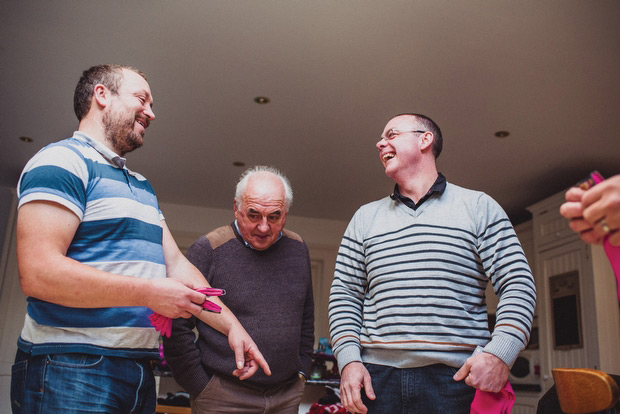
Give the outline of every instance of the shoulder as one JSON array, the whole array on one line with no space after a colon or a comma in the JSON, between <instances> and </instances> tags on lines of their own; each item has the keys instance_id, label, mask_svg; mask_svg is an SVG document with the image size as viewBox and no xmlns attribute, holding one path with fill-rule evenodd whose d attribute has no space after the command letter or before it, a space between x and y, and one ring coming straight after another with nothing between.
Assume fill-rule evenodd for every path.
<instances>
[{"instance_id":1,"label":"shoulder","mask_svg":"<svg viewBox=\"0 0 620 414\"><path fill-rule=\"evenodd\" d=\"M286 237L292 240L293 240L304 243L302 242L304 242L302 237L297 233L287 229L282 229L283 237Z\"/></svg>"},{"instance_id":2,"label":"shoulder","mask_svg":"<svg viewBox=\"0 0 620 414\"><path fill-rule=\"evenodd\" d=\"M489 195L483 192L464 188L453 184L449 184L446 189L446 203L453 212L453 216L458 219L462 219L464 213L475 223L476 229L476 234L480 234L485 231L494 227L501 223L510 223L509 218L499 203Z\"/></svg>"},{"instance_id":3,"label":"shoulder","mask_svg":"<svg viewBox=\"0 0 620 414\"><path fill-rule=\"evenodd\" d=\"M380 217L390 217L396 210L396 205L397 203L388 196L384 197L384 198L370 202L361 206L354 214L349 224L349 225L360 226L364 227L365 225L369 225Z\"/></svg>"},{"instance_id":4,"label":"shoulder","mask_svg":"<svg viewBox=\"0 0 620 414\"><path fill-rule=\"evenodd\" d=\"M203 236L208 240L213 250L220 246L231 240L236 238L235 234L231 226L227 225L215 229Z\"/></svg>"},{"instance_id":5,"label":"shoulder","mask_svg":"<svg viewBox=\"0 0 620 414\"><path fill-rule=\"evenodd\" d=\"M374 215L377 211L386 210L392 209L394 205L394 201L388 196L362 205L355 213L356 216L363 215Z\"/></svg>"},{"instance_id":6,"label":"shoulder","mask_svg":"<svg viewBox=\"0 0 620 414\"><path fill-rule=\"evenodd\" d=\"M34 168L42 166L53 166L68 169L72 161L84 161L85 157L84 153L88 151L85 145L78 140L69 138L64 140L49 144L38 151L28 162L24 170L27 171Z\"/></svg>"},{"instance_id":7,"label":"shoulder","mask_svg":"<svg viewBox=\"0 0 620 414\"><path fill-rule=\"evenodd\" d=\"M482 191L465 188L448 182L444 193L446 196L445 198L450 201L455 200L461 202L472 203L478 205L479 207L486 206L487 208L492 207L499 207L499 204L489 195Z\"/></svg>"},{"instance_id":8,"label":"shoulder","mask_svg":"<svg viewBox=\"0 0 620 414\"><path fill-rule=\"evenodd\" d=\"M452 183L447 181L446 188L444 194L450 195L454 195L459 197L476 198L486 195L486 194L480 191L466 188Z\"/></svg>"}]
</instances>

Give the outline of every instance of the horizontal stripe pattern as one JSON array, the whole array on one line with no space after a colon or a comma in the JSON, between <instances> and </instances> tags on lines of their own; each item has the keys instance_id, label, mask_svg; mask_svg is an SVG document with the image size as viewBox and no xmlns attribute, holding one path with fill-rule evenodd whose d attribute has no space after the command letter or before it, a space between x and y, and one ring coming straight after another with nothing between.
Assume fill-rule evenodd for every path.
<instances>
[{"instance_id":1,"label":"horizontal stripe pattern","mask_svg":"<svg viewBox=\"0 0 620 414\"><path fill-rule=\"evenodd\" d=\"M493 337L503 338L504 357L511 360L527 342L535 304L535 291L532 275L514 230L502 209L489 196L448 184L442 196L434 195L415 211L388 197L360 208L351 221L341 242L329 302L330 334L340 366L359 358L363 352L375 363L387 363L388 354L397 350L408 351L403 354L399 366L413 367L427 360L430 352L434 361L454 365L456 353L459 361L464 361L478 345L485 346L491 338L488 328L485 295L486 284L491 282L501 298L497 314L498 326ZM383 350L386 360L380 356Z\"/></svg>"},{"instance_id":2,"label":"horizontal stripe pattern","mask_svg":"<svg viewBox=\"0 0 620 414\"><path fill-rule=\"evenodd\" d=\"M64 328L60 330L55 327L36 323L30 316L26 316L19 343L20 349L35 355L52 353L69 352L99 354L103 355L139 358L158 358L158 335L153 335L154 329L151 327L117 327L95 328Z\"/></svg>"},{"instance_id":3,"label":"horizontal stripe pattern","mask_svg":"<svg viewBox=\"0 0 620 414\"><path fill-rule=\"evenodd\" d=\"M77 132L73 137L50 145L37 153L25 167L18 185L19 205L38 200L52 201L67 207L82 220L66 255L80 262L111 273L151 279L166 277L165 263L162 246L163 232L161 225L162 217L154 191L146 179L139 174L118 166L110 161L116 155L102 145ZM107 354L122 355L135 355L127 349L137 348L151 352L157 345L158 336L149 323L148 316L152 311L143 307L107 308L92 309L68 308L29 297L28 314L22 335L23 340L31 343L33 352L41 352L51 343L58 352L64 344L75 352L86 352L94 347L107 349ZM85 345L81 351L75 351L81 344Z\"/></svg>"}]
</instances>

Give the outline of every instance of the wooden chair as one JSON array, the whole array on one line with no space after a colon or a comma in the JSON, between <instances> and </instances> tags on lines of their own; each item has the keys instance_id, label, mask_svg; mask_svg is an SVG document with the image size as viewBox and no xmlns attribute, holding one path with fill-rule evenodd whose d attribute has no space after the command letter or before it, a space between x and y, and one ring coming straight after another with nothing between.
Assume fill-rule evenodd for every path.
<instances>
[{"instance_id":1,"label":"wooden chair","mask_svg":"<svg viewBox=\"0 0 620 414\"><path fill-rule=\"evenodd\" d=\"M191 414L191 408L187 407L170 406L157 404L156 409L156 414Z\"/></svg>"},{"instance_id":2,"label":"wooden chair","mask_svg":"<svg viewBox=\"0 0 620 414\"><path fill-rule=\"evenodd\" d=\"M568 414L578 414L591 413L610 409L618 402L619 396L619 391L618 386L612 377L604 372L598 370L585 368L554 368L552 371L558 398L562 411Z\"/></svg>"}]
</instances>

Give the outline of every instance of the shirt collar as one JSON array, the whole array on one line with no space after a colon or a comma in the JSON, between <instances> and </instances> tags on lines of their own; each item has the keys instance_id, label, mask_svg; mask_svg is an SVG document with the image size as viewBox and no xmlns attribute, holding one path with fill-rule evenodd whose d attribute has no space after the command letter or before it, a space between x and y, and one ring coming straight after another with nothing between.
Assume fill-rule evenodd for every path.
<instances>
[{"instance_id":1,"label":"shirt collar","mask_svg":"<svg viewBox=\"0 0 620 414\"><path fill-rule=\"evenodd\" d=\"M81 140L87 143L93 147L97 151L109 161L116 166L121 169L126 169L126 159L120 156L106 146L100 142L91 138L82 132L76 130L73 137L77 139Z\"/></svg>"},{"instance_id":2,"label":"shirt collar","mask_svg":"<svg viewBox=\"0 0 620 414\"><path fill-rule=\"evenodd\" d=\"M246 247L251 248L249 249L255 250L243 237L239 229L237 220L235 218L234 224L236 231L239 235L243 241ZM274 244L282 238L283 232L281 231L278 238Z\"/></svg>"},{"instance_id":3,"label":"shirt collar","mask_svg":"<svg viewBox=\"0 0 620 414\"><path fill-rule=\"evenodd\" d=\"M398 184L395 184L394 190L390 197L393 200L399 200L409 207L415 210L427 200L434 194L436 193L440 195L445 191L446 185L446 178L440 173L438 173L438 177L433 184L426 194L419 200L417 204L411 199L401 194L399 190Z\"/></svg>"}]
</instances>

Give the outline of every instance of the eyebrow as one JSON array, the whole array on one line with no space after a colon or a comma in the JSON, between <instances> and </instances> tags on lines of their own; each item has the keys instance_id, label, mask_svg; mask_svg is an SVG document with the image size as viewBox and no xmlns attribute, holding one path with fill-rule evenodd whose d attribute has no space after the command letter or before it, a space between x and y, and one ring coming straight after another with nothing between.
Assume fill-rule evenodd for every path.
<instances>
[{"instance_id":1,"label":"eyebrow","mask_svg":"<svg viewBox=\"0 0 620 414\"><path fill-rule=\"evenodd\" d=\"M279 209L275 211L270 213L267 213L267 215L280 215L282 214L280 209ZM258 210L251 208L249 208L248 211L250 213L252 213L263 214L258 211Z\"/></svg>"}]
</instances>

